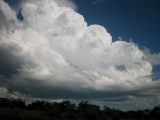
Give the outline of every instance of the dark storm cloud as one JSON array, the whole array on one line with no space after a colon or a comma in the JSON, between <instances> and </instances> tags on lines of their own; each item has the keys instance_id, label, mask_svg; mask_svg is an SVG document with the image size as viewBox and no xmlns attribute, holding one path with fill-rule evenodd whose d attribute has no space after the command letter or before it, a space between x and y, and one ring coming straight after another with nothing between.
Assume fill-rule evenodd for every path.
<instances>
[{"instance_id":1,"label":"dark storm cloud","mask_svg":"<svg viewBox=\"0 0 160 120\"><path fill-rule=\"evenodd\" d=\"M4 76L5 77L10 77L15 74L18 74L18 69L22 68L21 67L21 62L16 56L12 54L12 46L7 46L7 48L2 46L1 48L0 46L0 75Z\"/></svg>"}]
</instances>

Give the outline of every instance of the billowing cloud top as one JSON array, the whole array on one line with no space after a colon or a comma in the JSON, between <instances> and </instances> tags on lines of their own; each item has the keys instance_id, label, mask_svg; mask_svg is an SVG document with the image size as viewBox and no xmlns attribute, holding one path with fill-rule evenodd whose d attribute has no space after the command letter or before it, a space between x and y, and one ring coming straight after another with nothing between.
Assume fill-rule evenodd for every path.
<instances>
[{"instance_id":1,"label":"billowing cloud top","mask_svg":"<svg viewBox=\"0 0 160 120\"><path fill-rule=\"evenodd\" d=\"M160 81L153 81L151 78L143 77L151 74L152 70L152 65L146 60L143 52L132 42L118 41L112 42L112 37L103 26L95 25L87 26L87 23L81 15L70 8L62 5L58 5L56 1L52 0L27 0L21 4L23 20L21 21L17 19L16 12L9 7L4 1L0 1L0 55L1 61L0 66L0 70L2 85L9 89L9 91L17 91L23 94L32 96L39 97L43 94L52 98L61 97L59 98L71 97L69 98L81 96L81 98L89 96L97 98L100 97L107 97L111 93L134 94L134 95L139 94L132 91L138 91L142 90L140 94L143 94L143 89L155 87Z\"/></svg>"}]
</instances>

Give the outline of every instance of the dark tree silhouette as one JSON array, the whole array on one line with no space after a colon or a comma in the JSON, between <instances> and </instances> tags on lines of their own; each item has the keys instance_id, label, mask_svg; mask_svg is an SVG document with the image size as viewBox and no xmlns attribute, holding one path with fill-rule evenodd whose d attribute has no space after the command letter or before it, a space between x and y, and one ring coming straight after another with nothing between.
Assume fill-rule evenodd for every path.
<instances>
[{"instance_id":1,"label":"dark tree silhouette","mask_svg":"<svg viewBox=\"0 0 160 120\"><path fill-rule=\"evenodd\" d=\"M32 103L27 105L24 100L20 99L12 99L0 98L0 120L13 120L11 119L20 120L160 120L160 105L156 107L151 110L145 109L147 110L130 111L126 111L126 112L114 109L110 109L109 107L105 106L104 109L100 109L100 107L96 105L91 104L87 102L82 102L77 105L74 104L69 101L65 101L58 103L54 102L40 101L36 101Z\"/></svg>"}]
</instances>

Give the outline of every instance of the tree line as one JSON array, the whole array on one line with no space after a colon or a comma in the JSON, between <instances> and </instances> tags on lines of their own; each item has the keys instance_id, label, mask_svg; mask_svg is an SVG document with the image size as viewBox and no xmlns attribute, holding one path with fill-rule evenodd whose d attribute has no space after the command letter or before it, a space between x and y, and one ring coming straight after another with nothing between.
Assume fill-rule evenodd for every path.
<instances>
[{"instance_id":1,"label":"tree line","mask_svg":"<svg viewBox=\"0 0 160 120\"><path fill-rule=\"evenodd\" d=\"M26 104L25 100L19 99L14 99L0 98L0 120L50 120L160 120L160 105L150 110L149 109L133 111L121 111L116 109L112 109L108 107L105 106L104 109L100 109L100 107L96 105L91 104L87 102L81 102L77 105L74 104L69 101L64 101L59 103L55 102L41 101L36 101L29 104Z\"/></svg>"}]
</instances>

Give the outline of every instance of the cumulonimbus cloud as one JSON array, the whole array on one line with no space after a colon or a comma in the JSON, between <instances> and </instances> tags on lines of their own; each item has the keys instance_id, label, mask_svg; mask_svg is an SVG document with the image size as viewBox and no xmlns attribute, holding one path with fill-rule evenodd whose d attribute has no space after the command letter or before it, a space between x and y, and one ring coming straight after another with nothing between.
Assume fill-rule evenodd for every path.
<instances>
[{"instance_id":1,"label":"cumulonimbus cloud","mask_svg":"<svg viewBox=\"0 0 160 120\"><path fill-rule=\"evenodd\" d=\"M96 94L108 92L118 91L125 92L137 90L149 87L153 87L159 83L159 81L153 81L151 78L143 77L151 74L152 70L152 65L145 58L145 54L132 42L118 41L112 42L112 37L106 30L104 27L97 25L92 25L88 26L82 15L65 6L60 6L53 0L27 0L21 4L23 20L21 21L17 19L16 12L9 7L4 1L0 1L0 17L1 15L0 24L0 50L5 51L0 54L0 58L3 60L0 65L1 68L8 68L6 71L0 70L0 75L9 79L7 83L11 88L11 90L16 90L18 86L22 90L19 92L28 91L23 86L28 84L33 86L44 85L50 88L58 88L51 91L57 93L57 90L62 89L71 91L75 94L81 92L86 94L90 94L90 91L98 92Z\"/></svg>"},{"instance_id":2,"label":"cumulonimbus cloud","mask_svg":"<svg viewBox=\"0 0 160 120\"><path fill-rule=\"evenodd\" d=\"M144 53L145 55L147 60L153 65L160 65L160 53L150 53L152 52L148 49L146 48L144 49Z\"/></svg>"}]
</instances>

